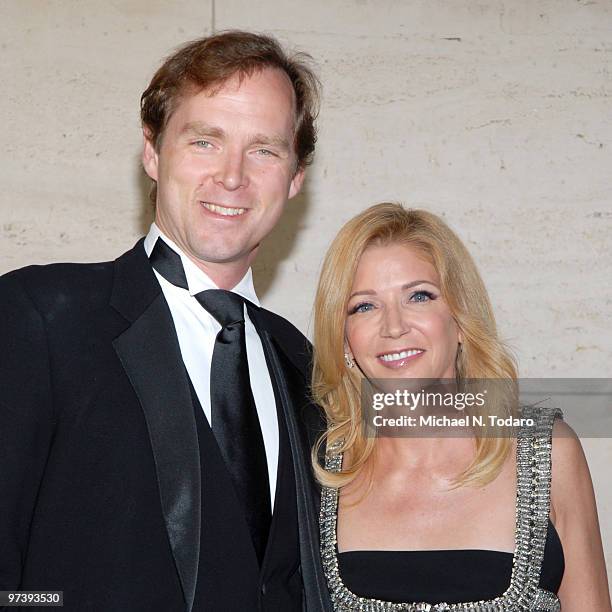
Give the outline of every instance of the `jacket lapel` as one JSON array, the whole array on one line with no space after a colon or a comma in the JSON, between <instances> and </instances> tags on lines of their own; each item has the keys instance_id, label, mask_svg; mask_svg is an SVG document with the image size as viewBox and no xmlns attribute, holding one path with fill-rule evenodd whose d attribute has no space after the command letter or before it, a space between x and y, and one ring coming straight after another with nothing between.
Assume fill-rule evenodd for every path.
<instances>
[{"instance_id":1,"label":"jacket lapel","mask_svg":"<svg viewBox=\"0 0 612 612\"><path fill-rule=\"evenodd\" d=\"M132 324L112 343L141 404L147 424L155 462L162 509L169 540L185 598L187 612L192 610L198 571L201 512L201 481L198 439L189 385L170 311L148 261L141 240L134 248L116 261L115 279L111 304Z\"/></svg>"},{"instance_id":2,"label":"jacket lapel","mask_svg":"<svg viewBox=\"0 0 612 612\"><path fill-rule=\"evenodd\" d=\"M265 320L254 308L249 310L249 315L256 324L261 339L269 369L280 398L286 423L294 467L297 496L297 507L302 577L304 587L305 609L319 612L332 610L320 558L318 516L320 497L320 490L314 478L311 466L311 449L324 426L321 419L321 412L309 400L310 394L308 384L302 371L285 350L281 338L277 338L265 328Z\"/></svg>"}]
</instances>

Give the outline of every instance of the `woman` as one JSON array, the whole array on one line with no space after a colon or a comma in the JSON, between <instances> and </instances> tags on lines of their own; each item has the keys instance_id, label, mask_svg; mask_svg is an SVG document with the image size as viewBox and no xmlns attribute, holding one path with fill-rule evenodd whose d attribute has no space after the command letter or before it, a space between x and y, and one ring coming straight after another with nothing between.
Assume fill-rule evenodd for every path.
<instances>
[{"instance_id":1,"label":"woman","mask_svg":"<svg viewBox=\"0 0 612 612\"><path fill-rule=\"evenodd\" d=\"M532 610L574 612L611 610L592 484L581 445L572 430L559 419L554 422L555 443L551 443L555 410L533 411L536 427L521 429L517 438L486 435L486 427L469 428L470 435L439 437L368 436L360 401L362 381L417 379L492 379L513 384L517 376L513 361L499 339L486 289L466 248L441 219L425 211L407 210L396 204L376 204L343 226L326 256L317 293L315 311L313 395L326 412L328 429L313 452L313 465L323 488L321 515L321 542L323 563L336 610ZM324 467L319 461L320 449L327 449Z\"/></svg>"}]
</instances>

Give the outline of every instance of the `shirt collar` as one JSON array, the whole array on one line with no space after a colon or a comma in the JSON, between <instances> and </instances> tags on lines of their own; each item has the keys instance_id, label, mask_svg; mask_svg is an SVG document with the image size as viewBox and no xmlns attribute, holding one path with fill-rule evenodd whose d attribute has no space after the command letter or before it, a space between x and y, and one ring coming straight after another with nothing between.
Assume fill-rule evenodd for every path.
<instances>
[{"instance_id":1,"label":"shirt collar","mask_svg":"<svg viewBox=\"0 0 612 612\"><path fill-rule=\"evenodd\" d=\"M205 290L210 289L219 289L208 275L202 270L188 257L184 253L178 246L161 231L157 225L153 222L147 235L144 242L144 247L148 258L158 238L163 240L180 256L185 272L189 288L188 292L192 296ZM253 281L252 271L250 267L243 277L231 290L259 307L260 303L255 292Z\"/></svg>"}]
</instances>

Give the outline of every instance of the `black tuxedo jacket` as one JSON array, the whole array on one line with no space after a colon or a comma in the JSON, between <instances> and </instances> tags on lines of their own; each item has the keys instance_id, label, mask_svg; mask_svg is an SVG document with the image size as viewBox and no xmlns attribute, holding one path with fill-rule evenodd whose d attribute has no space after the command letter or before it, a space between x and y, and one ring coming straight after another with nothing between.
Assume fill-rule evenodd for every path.
<instances>
[{"instance_id":1,"label":"black tuxedo jacket","mask_svg":"<svg viewBox=\"0 0 612 612\"><path fill-rule=\"evenodd\" d=\"M201 519L201 480L198 443L190 388L169 309L140 242L113 263L31 266L0 277L0 589L64 590L65 609L84 611L191 611L197 578ZM284 319L260 308L255 315L266 357L282 403L295 470L304 607L308 612L331 609L319 556L318 519L319 493L310 469L310 448L323 426L319 410L309 402L309 346L303 335Z\"/></svg>"}]
</instances>

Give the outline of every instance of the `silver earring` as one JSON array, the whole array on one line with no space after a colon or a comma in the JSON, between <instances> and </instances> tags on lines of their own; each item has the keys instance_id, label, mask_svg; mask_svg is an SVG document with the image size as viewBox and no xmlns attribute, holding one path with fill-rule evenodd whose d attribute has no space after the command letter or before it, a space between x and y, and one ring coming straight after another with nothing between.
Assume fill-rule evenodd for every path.
<instances>
[{"instance_id":1,"label":"silver earring","mask_svg":"<svg viewBox=\"0 0 612 612\"><path fill-rule=\"evenodd\" d=\"M352 369L355 365L355 363L353 359L348 353L344 353L344 358L347 368Z\"/></svg>"}]
</instances>

